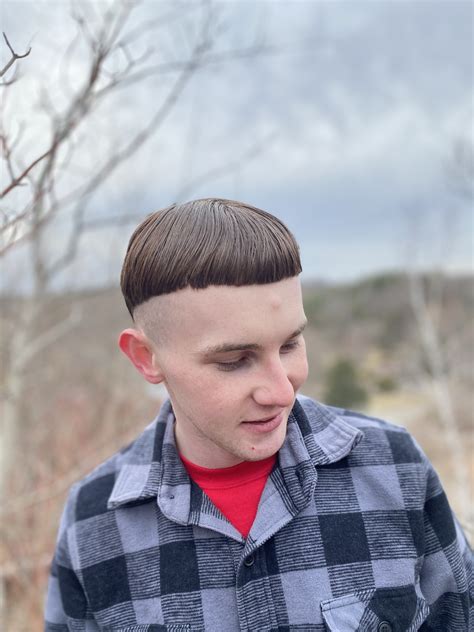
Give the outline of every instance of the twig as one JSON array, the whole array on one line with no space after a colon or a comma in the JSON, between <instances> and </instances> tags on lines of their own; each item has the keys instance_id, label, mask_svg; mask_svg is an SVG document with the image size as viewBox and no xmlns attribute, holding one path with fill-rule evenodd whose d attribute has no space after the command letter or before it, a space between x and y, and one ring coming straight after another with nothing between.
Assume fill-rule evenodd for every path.
<instances>
[{"instance_id":1,"label":"twig","mask_svg":"<svg viewBox=\"0 0 474 632\"><path fill-rule=\"evenodd\" d=\"M22 59L28 56L32 50L30 46L27 52L23 54L19 54L15 52L8 39L4 31L3 36L6 43L10 51L12 56L5 66L0 70L0 77L3 77L9 69L18 59Z\"/></svg>"},{"instance_id":2,"label":"twig","mask_svg":"<svg viewBox=\"0 0 474 632\"><path fill-rule=\"evenodd\" d=\"M214 167L192 179L180 189L173 199L179 201L189 197L195 189L205 183L216 179L234 171L243 166L246 162L254 158L267 148L269 143L274 139L275 134L271 134L265 138L255 143L247 150L238 157L220 166Z\"/></svg>"},{"instance_id":3,"label":"twig","mask_svg":"<svg viewBox=\"0 0 474 632\"><path fill-rule=\"evenodd\" d=\"M13 180L10 183L0 194L0 199L2 199L11 192L11 190L20 185L23 179L28 175L30 171L55 150L55 145L50 146L44 153L37 158L25 168L23 172Z\"/></svg>"}]
</instances>

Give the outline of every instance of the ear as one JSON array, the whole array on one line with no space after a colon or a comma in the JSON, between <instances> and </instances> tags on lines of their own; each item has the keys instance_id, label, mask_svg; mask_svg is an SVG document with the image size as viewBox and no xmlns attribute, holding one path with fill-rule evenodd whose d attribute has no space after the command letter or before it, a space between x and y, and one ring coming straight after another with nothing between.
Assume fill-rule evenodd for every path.
<instances>
[{"instance_id":1,"label":"ear","mask_svg":"<svg viewBox=\"0 0 474 632\"><path fill-rule=\"evenodd\" d=\"M162 382L164 377L156 363L156 358L150 341L141 331L134 329L126 329L120 334L118 342L120 348L125 355L129 358L132 363L148 382L155 384Z\"/></svg>"}]
</instances>

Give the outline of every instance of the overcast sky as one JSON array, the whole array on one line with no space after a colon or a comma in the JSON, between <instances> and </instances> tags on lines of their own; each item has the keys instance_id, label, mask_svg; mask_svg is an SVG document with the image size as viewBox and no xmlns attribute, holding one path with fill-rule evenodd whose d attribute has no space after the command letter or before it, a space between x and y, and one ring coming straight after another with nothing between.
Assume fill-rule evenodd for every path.
<instances>
[{"instance_id":1,"label":"overcast sky","mask_svg":"<svg viewBox=\"0 0 474 632\"><path fill-rule=\"evenodd\" d=\"M186 190L185 198L216 196L242 199L276 214L291 227L301 245L305 277L342 281L388 269L404 267L407 261L465 271L472 268L472 201L451 194L446 169L455 141L472 139L473 89L473 3L453 0L385 1L241 2L217 2L224 28L216 40L216 52L249 46L256 40L272 48L272 52L204 68L195 75L167 120L131 161L110 179L90 202L90 217L131 212L144 215L176 200L182 187L208 171L246 154L257 143L261 152L223 175ZM46 119L38 104L46 92L61 110L69 92L80 86L86 62L82 46L68 47L76 32L68 2L29 1L3 2L3 28L19 53L31 43L32 51L6 107L6 121L11 130L25 120L27 129L23 142L24 155L34 155L47 136ZM82 153L75 159L74 168L82 174L100 153L112 151L148 117L169 88L171 77L161 76L122 92L120 98L93 115ZM101 231L84 238L79 259L62 277L63 284L115 281L128 237L134 225L119 230ZM162 54L182 58L187 55L187 35L197 28L200 10L197 2L183 4L182 24L175 20L137 43L136 52L151 44ZM170 4L149 0L135 10L131 26L168 12ZM65 218L56 235L68 227ZM21 251L10 259L18 264ZM105 5L95 2L97 12Z\"/></svg>"}]
</instances>

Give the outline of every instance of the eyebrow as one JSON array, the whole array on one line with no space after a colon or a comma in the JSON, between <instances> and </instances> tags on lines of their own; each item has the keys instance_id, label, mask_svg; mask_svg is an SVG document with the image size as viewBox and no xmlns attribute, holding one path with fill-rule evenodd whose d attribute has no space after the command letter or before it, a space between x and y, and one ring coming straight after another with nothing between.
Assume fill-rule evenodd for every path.
<instances>
[{"instance_id":1,"label":"eyebrow","mask_svg":"<svg viewBox=\"0 0 474 632\"><path fill-rule=\"evenodd\" d=\"M207 347L202 351L202 355L205 357L213 356L214 355L236 351L244 351L251 350L255 351L261 349L261 345L254 343L224 343ZM287 340L291 340L301 334L307 325L307 321L305 321L292 333L288 336Z\"/></svg>"}]
</instances>

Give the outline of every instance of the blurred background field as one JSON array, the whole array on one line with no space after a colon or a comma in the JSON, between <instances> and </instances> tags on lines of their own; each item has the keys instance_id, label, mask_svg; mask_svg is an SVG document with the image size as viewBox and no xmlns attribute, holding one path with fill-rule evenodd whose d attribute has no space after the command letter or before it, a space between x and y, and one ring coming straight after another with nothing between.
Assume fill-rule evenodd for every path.
<instances>
[{"instance_id":1,"label":"blurred background field","mask_svg":"<svg viewBox=\"0 0 474 632\"><path fill-rule=\"evenodd\" d=\"M474 160L472 124L473 6L469 1L375 2L370 0L287 2L119 0L62 3L7 0L2 5L0 137L2 152L0 224L0 345L2 416L0 453L1 535L0 564L0 628L12 632L40 631L46 580L62 506L70 485L134 438L155 415L164 391L147 386L117 349L116 336L130 321L117 286L120 267L131 230L150 212L176 201L211 196L241 199L276 214L291 228L301 246L305 306L309 321L306 337L311 370L303 392L325 402L366 412L409 428L437 468L459 519L472 538L473 436L473 202Z\"/></svg>"},{"instance_id":2,"label":"blurred background field","mask_svg":"<svg viewBox=\"0 0 474 632\"><path fill-rule=\"evenodd\" d=\"M101 290L50 297L38 327L38 334L71 313L75 314L74 334L37 355L23 378L28 382L28 395L22 403L19 447L7 486L2 528L2 568L10 630L40 629L43 594L61 509L69 486L121 447L127 445L156 414L164 391L145 382L116 347L117 332L131 323L117 288ZM305 336L311 368L310 377L301 391L322 401L376 415L408 428L423 447L439 473L453 507L468 532L471 526L470 501L474 480L471 455L473 448L472 417L472 371L473 333L468 314L472 311L472 278L444 279L446 300L441 332L446 361L442 377L433 375L419 337L416 321L409 304L407 279L399 275L377 276L345 285L306 285L305 302L309 325ZM460 444L451 444L436 394L440 386L449 390ZM2 305L4 313L21 311L20 298Z\"/></svg>"}]
</instances>

